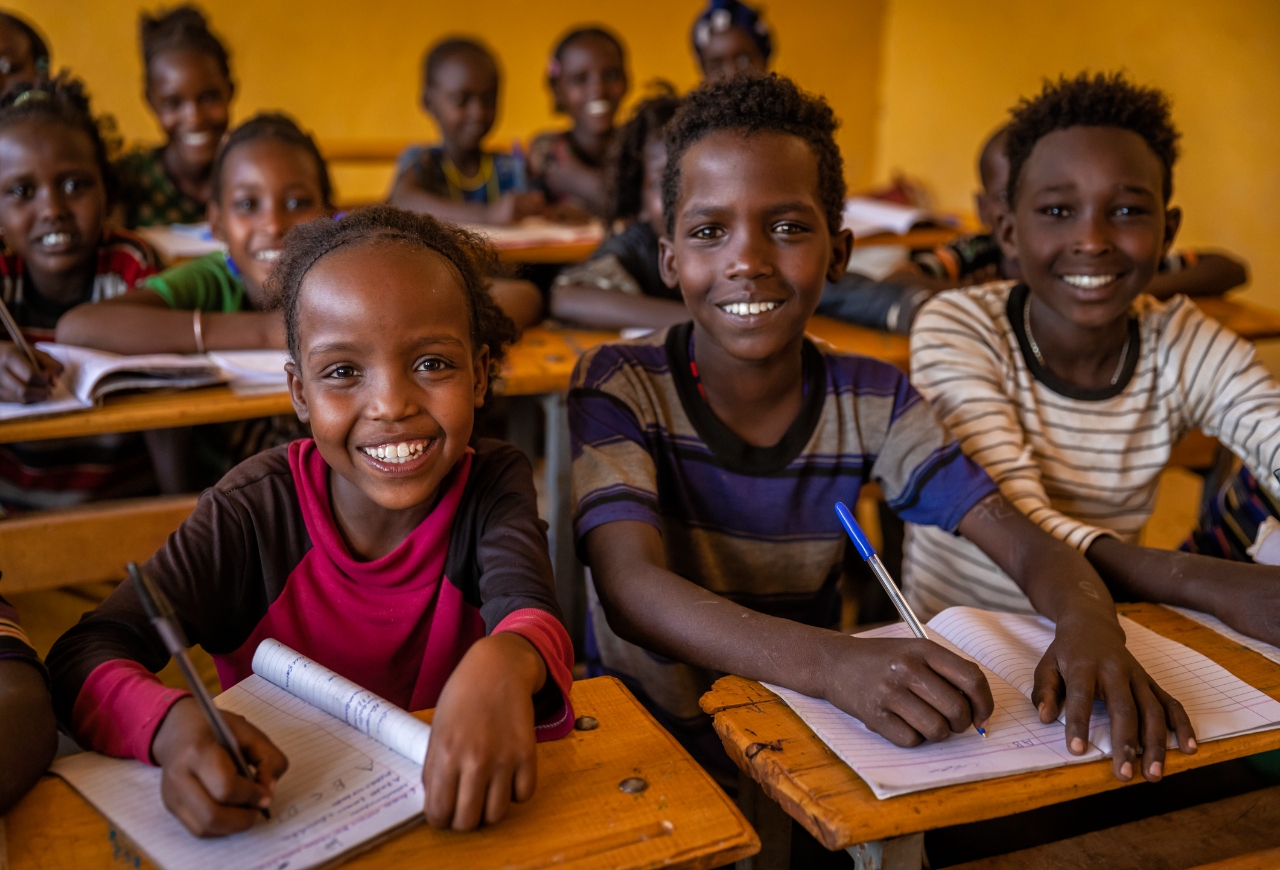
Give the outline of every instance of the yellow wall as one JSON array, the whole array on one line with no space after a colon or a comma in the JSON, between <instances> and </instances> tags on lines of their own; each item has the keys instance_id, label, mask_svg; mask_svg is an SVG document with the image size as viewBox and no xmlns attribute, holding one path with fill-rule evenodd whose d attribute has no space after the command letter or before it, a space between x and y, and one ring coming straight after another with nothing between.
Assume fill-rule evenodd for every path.
<instances>
[{"instance_id":1,"label":"yellow wall","mask_svg":"<svg viewBox=\"0 0 1280 870\"><path fill-rule=\"evenodd\" d=\"M1172 98L1175 121L1183 132L1183 155L1175 170L1175 200L1186 212L1180 241L1188 245L1220 246L1246 257L1253 271L1250 299L1280 309L1280 223L1274 217L1280 204L1280 4L1272 0L1234 0L1228 4L1193 0L1075 0L1048 4L1034 0L988 0L974 5L944 0L891 0L886 16L882 113L878 132L876 172L880 178L899 168L930 183L943 207L968 209L976 182L974 163L978 146L1020 96L1038 92L1043 77L1080 71L1124 69L1137 81L1164 89Z\"/></svg>"},{"instance_id":2,"label":"yellow wall","mask_svg":"<svg viewBox=\"0 0 1280 870\"><path fill-rule=\"evenodd\" d=\"M633 91L652 78L663 75L684 90L696 83L697 75L687 33L702 0L453 0L288 0L200 0L214 27L232 48L234 71L240 87L234 115L242 119L259 108L284 108L322 139L431 139L435 130L417 106L419 64L425 47L441 36L460 32L481 35L501 58L506 74L501 113L491 141L505 147L512 140L562 122L552 117L543 75L549 50L562 32L579 22L603 22L621 34L629 46ZM779 35L776 67L809 88L824 91L845 123L841 138L851 184L865 184L871 178L884 0L811 0L804 3L771 3L767 16ZM112 112L129 138L155 139L159 135L141 100L141 72L136 40L137 10L172 4L177 0L10 0L7 5L36 22L51 41L55 67L69 66L89 82L99 110ZM348 186L339 193L363 196Z\"/></svg>"}]
</instances>

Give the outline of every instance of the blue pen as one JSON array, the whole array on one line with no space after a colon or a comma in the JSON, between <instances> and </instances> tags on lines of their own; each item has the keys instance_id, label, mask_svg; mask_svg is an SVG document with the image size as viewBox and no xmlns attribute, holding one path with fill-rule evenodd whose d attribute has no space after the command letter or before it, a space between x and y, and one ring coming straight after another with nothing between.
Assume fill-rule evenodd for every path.
<instances>
[{"instance_id":1,"label":"blue pen","mask_svg":"<svg viewBox=\"0 0 1280 870\"><path fill-rule=\"evenodd\" d=\"M916 616L898 587L889 574L852 513L844 503L837 502L835 508L839 520L861 556L873 572L901 616L916 637L922 639L929 639L925 629ZM987 735L984 729L975 725L975 729L984 739Z\"/></svg>"}]
</instances>

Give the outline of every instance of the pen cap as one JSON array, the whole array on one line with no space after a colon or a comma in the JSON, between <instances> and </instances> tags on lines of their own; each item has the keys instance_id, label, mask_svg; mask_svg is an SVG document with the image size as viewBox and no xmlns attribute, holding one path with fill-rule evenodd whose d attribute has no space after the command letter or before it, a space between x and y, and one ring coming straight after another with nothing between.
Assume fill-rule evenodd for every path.
<instances>
[{"instance_id":1,"label":"pen cap","mask_svg":"<svg viewBox=\"0 0 1280 870\"><path fill-rule=\"evenodd\" d=\"M835 508L838 518L857 549L862 559L867 560L875 555L875 551L852 513L844 503L837 501Z\"/></svg>"}]
</instances>

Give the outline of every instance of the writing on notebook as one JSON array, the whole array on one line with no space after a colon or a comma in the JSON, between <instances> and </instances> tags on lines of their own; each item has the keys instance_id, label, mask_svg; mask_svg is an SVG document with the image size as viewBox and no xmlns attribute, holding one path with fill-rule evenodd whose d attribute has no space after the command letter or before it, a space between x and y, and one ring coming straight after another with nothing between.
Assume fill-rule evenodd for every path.
<instances>
[{"instance_id":1,"label":"writing on notebook","mask_svg":"<svg viewBox=\"0 0 1280 870\"><path fill-rule=\"evenodd\" d=\"M826 701L770 686L841 759L857 771L879 798L953 784L1039 770L1096 759L1110 752L1110 724L1104 707L1097 703L1090 724L1090 747L1082 757L1067 753L1061 722L1042 724L1030 699L1035 668L1054 637L1054 625L1042 617L1002 613L959 607L945 610L928 623L932 639L978 664L990 683L995 704L986 742L973 732L952 736L944 742L906 749L893 745ZM1201 742L1280 726L1280 703L1250 686L1204 656L1122 617L1120 621L1131 653L1164 689L1182 702ZM899 624L858 635L862 637L911 637L907 626Z\"/></svg>"}]
</instances>

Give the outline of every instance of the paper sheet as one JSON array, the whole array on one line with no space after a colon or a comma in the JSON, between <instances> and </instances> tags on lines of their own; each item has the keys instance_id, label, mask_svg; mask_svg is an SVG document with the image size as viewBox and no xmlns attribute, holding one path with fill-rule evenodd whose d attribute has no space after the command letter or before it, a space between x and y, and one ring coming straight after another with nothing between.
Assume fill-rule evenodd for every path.
<instances>
[{"instance_id":1,"label":"paper sheet","mask_svg":"<svg viewBox=\"0 0 1280 870\"><path fill-rule=\"evenodd\" d=\"M971 608L949 608L928 623L931 639L977 662L987 675L997 707L985 741L972 730L939 743L908 749L897 748L827 702L772 687L840 758L854 768L880 798L939 786L1038 770L1095 758L1110 751L1110 722L1103 704L1096 702L1090 724L1090 751L1076 758L1066 752L1063 726L1058 722L1042 725L1030 700L1035 668L1054 636L1053 624L1042 617L984 611ZM1204 656L1122 617L1128 648L1160 686L1182 702L1201 742L1277 727L1280 722L1280 703L1250 686ZM907 626L899 624L861 635L911 637Z\"/></svg>"},{"instance_id":2,"label":"paper sheet","mask_svg":"<svg viewBox=\"0 0 1280 870\"><path fill-rule=\"evenodd\" d=\"M1240 644L1260 654L1274 662L1280 665L1280 648L1259 640L1247 636L1233 629L1217 618L1209 614L1171 605L1164 605L1165 607L1181 614Z\"/></svg>"},{"instance_id":3,"label":"paper sheet","mask_svg":"<svg viewBox=\"0 0 1280 870\"><path fill-rule=\"evenodd\" d=\"M112 759L90 752L57 759L52 768L104 814L156 864L166 870L265 870L285 867L296 870L322 865L373 838L421 818L423 795L420 765L350 728L255 674L216 698L219 707L246 716L290 759L290 767L280 781L270 821L260 821L248 831L225 838L203 840L193 837L163 806L160 794L160 769L131 760Z\"/></svg>"},{"instance_id":4,"label":"paper sheet","mask_svg":"<svg viewBox=\"0 0 1280 870\"><path fill-rule=\"evenodd\" d=\"M424 762L430 735L430 726L400 708L273 639L261 641L251 662L254 672L284 690L352 727L419 765Z\"/></svg>"},{"instance_id":5,"label":"paper sheet","mask_svg":"<svg viewBox=\"0 0 1280 870\"><path fill-rule=\"evenodd\" d=\"M283 392L288 388L284 366L289 358L288 352L280 350L210 351L208 358L218 366L229 381L231 389L240 394L255 394L271 392Z\"/></svg>"}]
</instances>

